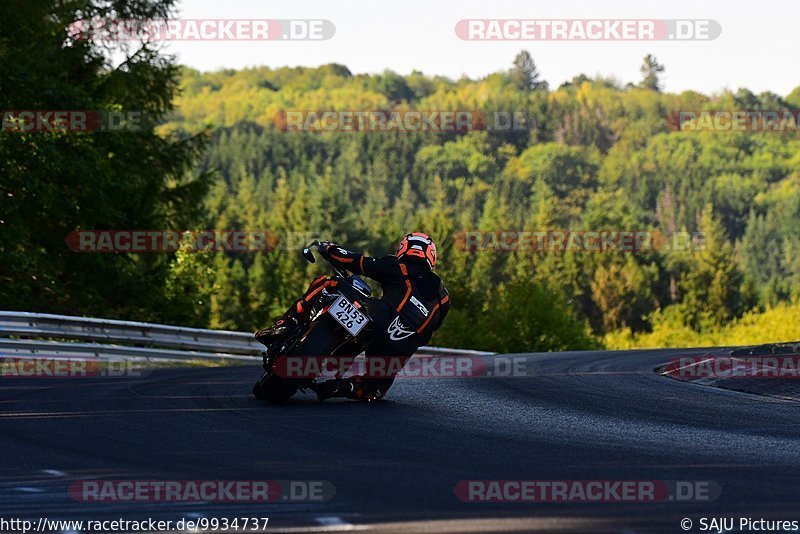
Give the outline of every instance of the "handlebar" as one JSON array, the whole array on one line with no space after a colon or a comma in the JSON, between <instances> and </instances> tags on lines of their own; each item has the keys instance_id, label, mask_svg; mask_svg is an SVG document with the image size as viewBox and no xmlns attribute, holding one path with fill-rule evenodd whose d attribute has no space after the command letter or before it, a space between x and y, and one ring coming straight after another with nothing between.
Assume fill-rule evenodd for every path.
<instances>
[{"instance_id":1,"label":"handlebar","mask_svg":"<svg viewBox=\"0 0 800 534\"><path fill-rule=\"evenodd\" d=\"M315 239L307 245L302 249L302 254L305 259L310 263L315 263L316 261L311 249L315 249L319 252L320 241ZM332 264L328 261L337 276L344 278L348 276L348 272L345 270ZM327 262L327 258L323 257Z\"/></svg>"}]
</instances>

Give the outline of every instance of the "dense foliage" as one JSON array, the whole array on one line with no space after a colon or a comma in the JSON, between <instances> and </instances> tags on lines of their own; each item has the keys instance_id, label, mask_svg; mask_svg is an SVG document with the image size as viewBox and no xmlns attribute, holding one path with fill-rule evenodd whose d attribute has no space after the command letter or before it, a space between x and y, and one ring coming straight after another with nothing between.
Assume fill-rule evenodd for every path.
<instances>
[{"instance_id":1,"label":"dense foliage","mask_svg":"<svg viewBox=\"0 0 800 534\"><path fill-rule=\"evenodd\" d=\"M0 133L0 308L147 319L159 317L171 259L162 255L75 254L64 245L67 234L74 230L113 228L170 228L198 220L198 208L208 186L208 176L188 172L202 149L200 137L159 136L143 121L142 131L110 132L41 131ZM97 0L27 0L0 2L0 110L76 110L134 112L144 114L157 121L170 110L178 79L178 69L171 60L160 56L155 46L71 39L66 28L76 19L93 17L139 21L169 16L172 1L160 0L113 1Z\"/></svg>"},{"instance_id":2,"label":"dense foliage","mask_svg":"<svg viewBox=\"0 0 800 534\"><path fill-rule=\"evenodd\" d=\"M581 75L557 88L547 86L530 56L522 52L507 69L478 80L395 74L353 75L345 66L333 64L315 68L259 68L202 73L177 67L150 45L110 50L95 42L68 40L64 30L75 18L95 16L134 20L168 15L171 1L103 2L88 0L59 1L33 0L15 4L14 31L0 31L1 101L3 109L143 109L162 124L137 133L5 133L0 136L0 308L86 314L245 330L265 325L294 299L319 267L302 263L296 246L317 236L377 255L390 253L402 233L422 229L438 240L440 257L438 270L453 293L453 311L437 340L440 344L507 351L577 349L607 344L629 346L646 336L673 330L709 337L728 325L758 324L759 310L789 314L800 294L800 142L796 132L734 133L677 131L669 126L672 111L709 109L786 110L800 108L800 87L787 96L741 90L710 95L661 93L661 64L648 55L639 85ZM278 116L288 110L415 110L526 112L528 127L513 132L283 132ZM278 237L279 247L269 253L206 253L185 247L175 253L98 254L70 252L63 242L69 231L85 229L204 229L266 229ZM613 230L695 235L689 249L624 252L472 251L464 247L464 232L540 231L545 230ZM210 136L205 152L199 153L201 136Z\"/></svg>"},{"instance_id":3,"label":"dense foliage","mask_svg":"<svg viewBox=\"0 0 800 534\"><path fill-rule=\"evenodd\" d=\"M200 73L186 68L176 114L164 127L165 132L192 132L210 124L215 136L201 168L217 168L221 174L206 202L206 227L268 228L292 243L303 241L293 234L325 237L374 254L388 253L402 232L421 228L438 238L441 256L440 273L454 292L454 312L439 337L440 343L493 350L551 350L594 346L606 332L644 333L663 324L709 334L746 313L800 297L800 142L796 132L736 133L677 131L669 123L673 111L715 109L782 110L800 107L800 87L785 98L769 93L755 95L745 89L708 96L693 92L662 94L658 77L663 68L652 56L645 59L640 86L580 76L553 91L540 81L534 62L522 52L510 69L479 80L434 78L415 73L405 77L389 71L378 75L352 75L344 65ZM245 254L192 260L210 270L211 282L195 289L195 323L228 328L253 328L283 310L311 274L291 248L264 255ZM450 133L344 132L331 133L282 131L276 117L285 110L362 110L369 109L525 111L534 121L526 131ZM668 236L694 235L685 248L636 253L464 251L462 231L547 230L652 230Z\"/></svg>"}]
</instances>

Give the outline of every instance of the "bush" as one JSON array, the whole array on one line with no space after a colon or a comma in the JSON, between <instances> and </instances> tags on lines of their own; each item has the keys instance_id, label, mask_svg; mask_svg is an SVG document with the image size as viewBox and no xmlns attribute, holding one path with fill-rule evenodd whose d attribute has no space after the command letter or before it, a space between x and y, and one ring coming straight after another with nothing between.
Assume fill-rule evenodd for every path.
<instances>
[{"instance_id":1,"label":"bush","mask_svg":"<svg viewBox=\"0 0 800 534\"><path fill-rule=\"evenodd\" d=\"M591 335L588 327L569 306L562 294L526 279L520 279L497 287L487 298L476 301L472 298L470 304L458 303L458 308L446 319L441 335L437 337L437 344L448 345L448 339L458 340L460 345L475 349L505 353L574 350L585 350L599 347L599 342Z\"/></svg>"},{"instance_id":2,"label":"bush","mask_svg":"<svg viewBox=\"0 0 800 534\"><path fill-rule=\"evenodd\" d=\"M765 311L752 311L727 326L703 333L697 332L682 324L673 306L652 315L653 327L652 333L633 334L629 329L623 329L607 334L604 339L607 348L614 349L721 346L735 346L794 341L800 340L800 303L796 302L792 304L782 303Z\"/></svg>"}]
</instances>

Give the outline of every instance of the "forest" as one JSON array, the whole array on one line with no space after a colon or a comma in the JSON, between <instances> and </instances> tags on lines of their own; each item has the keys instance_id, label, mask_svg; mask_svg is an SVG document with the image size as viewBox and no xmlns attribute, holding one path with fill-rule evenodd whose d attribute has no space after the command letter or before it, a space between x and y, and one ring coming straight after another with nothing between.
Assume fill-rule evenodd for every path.
<instances>
[{"instance_id":1,"label":"forest","mask_svg":"<svg viewBox=\"0 0 800 534\"><path fill-rule=\"evenodd\" d=\"M661 82L665 68L651 55L643 59L641 80L629 82L577 73L573 80L551 88L525 50L486 78L456 80L419 73L353 74L344 64L199 72L145 51L118 69L106 69L102 54L84 42L63 48L63 36L20 18L19 37L3 42L0 63L9 75L0 92L3 109L115 109L144 111L159 120L141 132L4 133L0 138L0 233L0 308L87 315L236 330L255 330L279 316L323 267L305 263L298 252L302 241L320 237L372 255L391 254L403 234L419 229L435 237L439 251L438 272L452 292L453 310L434 340L438 345L508 352L747 343L800 337L800 141L797 128L780 131L712 131L675 127L674 115L686 110L797 111L800 107L800 86L788 95L725 89L713 94L664 92ZM81 253L64 243L71 231L120 229L183 230L266 230L278 240L273 250L208 252L186 245L176 251L155 253ZM482 117L524 113L525 127L512 129L307 131L285 128L285 112L404 111L466 111ZM465 246L465 236L495 236L502 232L537 233L639 232L684 245L608 250ZM35 59L28 65L15 65L11 58L24 54ZM53 87L47 92L25 87Z\"/></svg>"}]
</instances>

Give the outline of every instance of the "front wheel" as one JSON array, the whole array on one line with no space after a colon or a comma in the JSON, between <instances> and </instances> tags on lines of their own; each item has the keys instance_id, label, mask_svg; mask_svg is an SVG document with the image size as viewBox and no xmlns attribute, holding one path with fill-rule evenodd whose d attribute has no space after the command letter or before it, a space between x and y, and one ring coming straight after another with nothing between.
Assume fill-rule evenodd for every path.
<instances>
[{"instance_id":1,"label":"front wheel","mask_svg":"<svg viewBox=\"0 0 800 534\"><path fill-rule=\"evenodd\" d=\"M273 363L273 367L280 365L280 360L287 357L298 356L315 357L331 355L342 341L337 326L326 320L311 323L309 328L297 344L284 355L278 357ZM286 378L276 375L271 369L265 371L253 387L253 393L255 397L273 404L284 404L296 393L299 387L308 382L308 378Z\"/></svg>"},{"instance_id":2,"label":"front wheel","mask_svg":"<svg viewBox=\"0 0 800 534\"><path fill-rule=\"evenodd\" d=\"M252 392L255 397L261 400L269 400L269 391L274 390L277 385L274 380L270 380L275 376L271 370L265 370L253 387Z\"/></svg>"}]
</instances>

